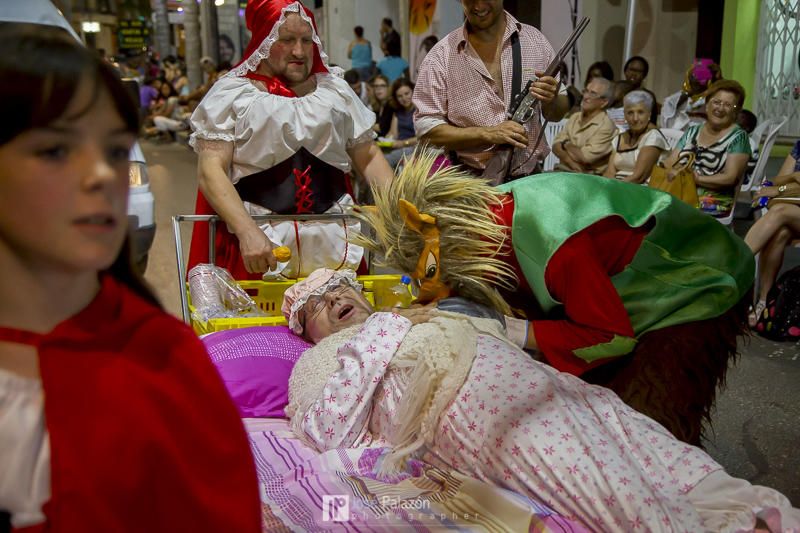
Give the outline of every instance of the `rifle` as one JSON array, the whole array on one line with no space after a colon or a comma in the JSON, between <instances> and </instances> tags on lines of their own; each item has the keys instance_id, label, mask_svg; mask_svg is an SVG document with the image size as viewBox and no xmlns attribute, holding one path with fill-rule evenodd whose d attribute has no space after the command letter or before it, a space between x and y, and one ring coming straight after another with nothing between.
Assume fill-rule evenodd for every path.
<instances>
[{"instance_id":1,"label":"rifle","mask_svg":"<svg viewBox=\"0 0 800 533\"><path fill-rule=\"evenodd\" d=\"M541 107L541 102L530 93L530 88L535 80L529 80L523 90L514 98L509 111L510 119L522 124L534 117ZM589 18L583 17L549 64L542 76L554 77L559 68L560 64L575 45L578 39L588 25ZM503 181L506 181L510 173L514 150L513 146L509 148L508 159L505 172L502 176ZM534 153L541 142L548 120L542 116L543 121L533 148Z\"/></svg>"}]
</instances>

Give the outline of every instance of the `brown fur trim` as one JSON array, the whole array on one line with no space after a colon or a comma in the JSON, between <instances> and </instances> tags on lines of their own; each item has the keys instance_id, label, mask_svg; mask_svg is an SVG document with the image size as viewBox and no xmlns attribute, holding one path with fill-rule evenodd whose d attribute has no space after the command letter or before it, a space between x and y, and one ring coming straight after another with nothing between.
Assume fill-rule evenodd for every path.
<instances>
[{"instance_id":1,"label":"brown fur trim","mask_svg":"<svg viewBox=\"0 0 800 533\"><path fill-rule=\"evenodd\" d=\"M738 337L747 334L746 323L747 309L750 299L749 294L724 314L717 318L672 326L647 333L640 337L635 351L622 359L608 363L583 375L585 381L611 388L629 405L665 426L676 438L699 447L704 434L703 423L710 423L710 416L718 388L724 387L727 369L736 359Z\"/></svg>"}]
</instances>

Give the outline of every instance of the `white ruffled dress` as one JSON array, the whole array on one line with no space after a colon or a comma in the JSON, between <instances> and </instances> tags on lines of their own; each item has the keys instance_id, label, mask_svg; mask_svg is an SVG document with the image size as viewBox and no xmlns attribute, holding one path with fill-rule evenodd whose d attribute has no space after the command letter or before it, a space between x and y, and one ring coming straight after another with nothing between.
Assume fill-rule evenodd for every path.
<instances>
[{"instance_id":1,"label":"white ruffled dress","mask_svg":"<svg viewBox=\"0 0 800 533\"><path fill-rule=\"evenodd\" d=\"M190 120L193 131L189 143L199 151L198 140L230 142L234 144L232 163L229 175L233 184L245 177L270 168L287 159L303 148L324 162L344 172L352 170L347 149L364 142L371 142L374 136L371 129L376 117L358 98L343 79L329 73L316 74L316 89L309 94L295 98L270 94L261 82L235 75L232 71L215 84L194 112ZM283 275L291 278L306 276L318 267L357 269L363 255L363 249L348 243L347 239L360 228L357 222L306 223L280 222L261 225L268 238L276 244L290 247L293 252L292 259L281 267ZM351 195L345 195L326 212L336 214L354 203ZM245 202L245 207L251 215L272 213L261 206Z\"/></svg>"}]
</instances>

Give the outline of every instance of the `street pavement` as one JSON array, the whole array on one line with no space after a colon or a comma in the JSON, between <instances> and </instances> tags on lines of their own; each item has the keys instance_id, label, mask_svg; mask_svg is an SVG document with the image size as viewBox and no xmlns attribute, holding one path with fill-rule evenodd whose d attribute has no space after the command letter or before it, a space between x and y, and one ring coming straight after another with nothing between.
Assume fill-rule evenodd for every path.
<instances>
[{"instance_id":1,"label":"street pavement","mask_svg":"<svg viewBox=\"0 0 800 533\"><path fill-rule=\"evenodd\" d=\"M729 373L727 386L719 397L711 428L707 432L706 450L732 475L779 490L789 498L795 506L800 506L800 346L792 343L777 343L755 336L740 342L741 357ZM171 217L176 214L193 214L196 192L196 157L189 147L181 144L156 144L144 141L142 145L147 158L152 190L155 196L157 230L145 278L153 287L167 310L180 318L179 282L177 278L176 257ZM800 249L795 249L788 255L787 266L800 263ZM187 253L191 227L183 225L184 259ZM746 221L737 221L735 231L742 236L750 224ZM770 161L769 169L776 169L781 161Z\"/></svg>"}]
</instances>

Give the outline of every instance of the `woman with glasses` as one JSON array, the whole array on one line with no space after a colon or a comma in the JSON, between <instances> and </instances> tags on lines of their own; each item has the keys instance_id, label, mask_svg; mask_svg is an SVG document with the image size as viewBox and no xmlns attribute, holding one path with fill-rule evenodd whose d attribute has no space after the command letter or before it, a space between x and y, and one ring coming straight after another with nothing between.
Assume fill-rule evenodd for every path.
<instances>
[{"instance_id":1,"label":"woman with glasses","mask_svg":"<svg viewBox=\"0 0 800 533\"><path fill-rule=\"evenodd\" d=\"M375 460L383 474L392 474L415 458L538 500L590 531L795 531L800 524L800 512L779 492L732 477L702 449L679 441L662 425L625 405L613 391L589 384L537 361L509 341L500 322L422 308L375 312L361 293L353 271L318 270L285 292L282 310L294 332L317 344L304 352L291 373L287 411L294 434L320 451L377 445L389 448L388 454L375 453Z\"/></svg>"},{"instance_id":2,"label":"woman with glasses","mask_svg":"<svg viewBox=\"0 0 800 533\"><path fill-rule=\"evenodd\" d=\"M384 137L388 134L394 114L393 108L390 104L389 82L387 77L381 74L377 74L370 80L371 92L371 107L377 118L376 124L372 128L379 136Z\"/></svg>"},{"instance_id":3,"label":"woman with glasses","mask_svg":"<svg viewBox=\"0 0 800 533\"><path fill-rule=\"evenodd\" d=\"M733 80L719 80L711 85L706 93L705 109L708 119L703 123L690 126L682 137L666 162L667 168L681 166L687 162L691 153L695 155L693 166L694 174L701 210L715 217L725 217L733 210L736 189L742 178L751 154L751 149L747 133L736 122L737 114L745 99L745 91L739 83Z\"/></svg>"}]
</instances>

